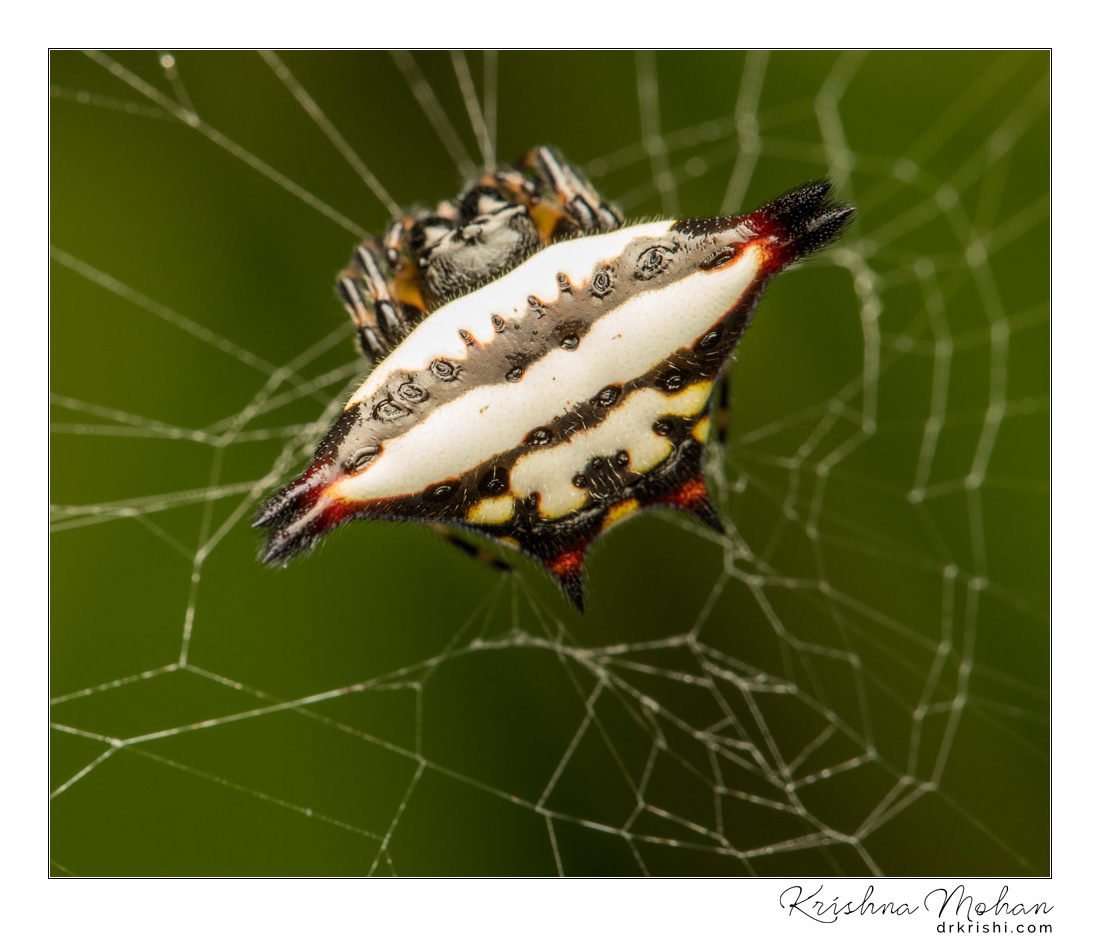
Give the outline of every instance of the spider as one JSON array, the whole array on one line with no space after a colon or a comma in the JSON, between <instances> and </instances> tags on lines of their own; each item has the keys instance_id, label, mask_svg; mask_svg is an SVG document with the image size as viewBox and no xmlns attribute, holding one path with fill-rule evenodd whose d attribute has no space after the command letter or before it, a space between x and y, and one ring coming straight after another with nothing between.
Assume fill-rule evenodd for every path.
<instances>
[{"instance_id":1,"label":"spider","mask_svg":"<svg viewBox=\"0 0 1100 937\"><path fill-rule=\"evenodd\" d=\"M336 288L356 328L359 349L375 366L318 445L307 470L268 499L254 522L267 531L262 561L281 566L337 526L356 518L415 520L438 528L469 552L508 568L455 536L454 531L472 531L512 547L541 562L583 610L583 564L587 551L603 531L639 511L664 506L688 512L719 531L723 526L707 490L701 462L711 426L708 411L716 386L772 275L837 238L855 209L829 200L829 182L808 183L748 215L624 225L622 217L553 147L537 147L516 165L481 175L458 199L394 218L383 236L358 245Z\"/></svg>"}]
</instances>

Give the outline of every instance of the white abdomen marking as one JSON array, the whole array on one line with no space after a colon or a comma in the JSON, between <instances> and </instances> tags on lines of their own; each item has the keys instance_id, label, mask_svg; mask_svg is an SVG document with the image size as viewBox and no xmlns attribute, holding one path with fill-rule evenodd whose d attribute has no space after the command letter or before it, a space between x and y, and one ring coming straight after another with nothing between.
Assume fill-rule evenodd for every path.
<instances>
[{"instance_id":1,"label":"white abdomen marking","mask_svg":"<svg viewBox=\"0 0 1100 937\"><path fill-rule=\"evenodd\" d=\"M562 272L574 283L578 284L589 278L597 266L615 259L635 237L656 237L667 232L673 221L659 221L625 228L605 234L559 242L544 249L498 280L455 300L432 313L371 373L345 406L345 410L374 395L396 371L422 371L436 358L444 357L462 362L469 353L468 345L457 335L462 328L479 344L489 344L496 335L491 316L497 315L509 324L528 314L528 296L535 296L548 306L561 296L557 275Z\"/></svg>"},{"instance_id":2,"label":"white abdomen marking","mask_svg":"<svg viewBox=\"0 0 1100 937\"><path fill-rule=\"evenodd\" d=\"M700 412L708 401L713 382L705 379L672 396L651 388L638 390L625 399L611 415L592 430L575 434L566 443L522 456L511 470L511 488L518 498L540 492L539 512L545 518L559 517L584 507L588 496L586 491L575 486L572 480L594 458L609 458L619 451L625 451L629 457L628 469L641 474L650 471L670 455L673 447L672 441L652 431L653 424L663 416L691 417Z\"/></svg>"},{"instance_id":3,"label":"white abdomen marking","mask_svg":"<svg viewBox=\"0 0 1100 937\"><path fill-rule=\"evenodd\" d=\"M434 483L462 475L495 456L518 448L532 430L549 424L591 398L607 385L622 384L644 375L681 348L689 347L736 305L758 274L762 256L756 247L748 247L735 263L714 272L695 272L662 288L639 293L595 321L575 351L555 350L531 364L521 382L477 385L431 412L401 435L383 442L382 453L365 471L337 482L330 493L337 498L359 501L415 495ZM479 317L488 321L491 308L479 302ZM373 376L355 397L369 396ZM439 355L439 345L430 345L429 360ZM402 350L420 334L420 328L401 346ZM433 315L429 323L446 314L450 306ZM534 263L556 247L539 254L527 263ZM555 261L549 268L556 272L561 268Z\"/></svg>"}]
</instances>

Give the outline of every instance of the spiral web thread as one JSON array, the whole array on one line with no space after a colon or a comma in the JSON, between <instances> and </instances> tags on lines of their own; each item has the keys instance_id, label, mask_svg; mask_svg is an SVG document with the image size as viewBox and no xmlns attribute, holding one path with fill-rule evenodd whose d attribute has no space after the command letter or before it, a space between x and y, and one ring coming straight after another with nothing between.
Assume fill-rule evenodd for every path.
<instances>
[{"instance_id":1,"label":"spiral web thread","mask_svg":"<svg viewBox=\"0 0 1100 937\"><path fill-rule=\"evenodd\" d=\"M708 591L693 599L676 634L593 646L526 570L496 583L434 654L386 673L286 700L205 666L190 650L202 627L204 578L265 493L298 466L362 372L358 361L317 370L327 352L348 346L349 328L335 327L288 363L273 363L56 244L53 264L179 330L181 342L200 342L256 376L250 397L226 401L225 416L198 429L115 408L55 384L54 458L72 435L110 437L151 446L203 447L210 456L206 484L162 493L50 507L55 536L101 525L137 525L151 543L179 554L187 591L180 613L178 656L53 698L54 733L91 742L87 759L53 788L53 802L80 797L89 780L123 758L149 760L198 786L213 786L363 840L363 863L351 873L402 874L402 821L432 776L444 777L539 819L558 874L576 872L564 841L581 830L619 842L630 854L618 871L669 873L687 853L731 860L707 870L739 875L774 871L765 859L803 853L820 857L826 872L889 874L874 845L913 806L933 797L1021 875L1040 871L1013 843L1010 829L996 827L944 788L963 714L989 727L1026 758L1045 760L1028 738L1046 720L1045 690L979 657L979 622L995 609L1012 608L1042 633L1046 612L988 574L985 510L990 491L1041 493L1034 482L995 474L989 466L1000 435L1013 420L1046 412L1047 398L1010 393L1010 347L1020 334L1046 325L1046 307L1017 308L1002 292L990 258L1046 223L1046 198L1005 215L1001 197L1005 168L1019 139L1042 125L1048 95L1043 81L995 116L983 110L1011 75L1011 62L992 65L932 127L916 128L908 152L882 156L848 148L844 99L866 63L863 54L839 54L813 98L770 109L761 106L773 61L765 52L747 55L728 113L690 126L669 126L662 113L659 59L650 52L635 57L639 139L587 164L593 181L628 213L680 214L682 186L705 177L730 211L741 205L761 163L789 157L817 164L861 210L861 226L799 277L838 267L862 337L862 367L837 377L829 399L732 438L709 462L709 479L730 525L724 537L676 516L660 516L679 536L703 539L722 560ZM541 791L492 779L433 751L426 722L448 686L435 677L467 657L538 654L571 694L557 703L576 717L565 745L547 755ZM314 733L333 733L402 763L404 784L370 819L285 796L276 777L214 772L166 753L157 743L270 722L289 715ZM935 530L942 508L966 528L972 548L963 560L948 550L904 551L890 559L937 588L939 619L929 629L863 599L858 586L831 578L832 555L839 550L881 558L896 546L888 534L830 512L830 488L860 480L850 466L862 447L885 432L914 439L909 487L886 495L928 530ZM117 81L117 95L53 86L55 115L79 107L181 125L357 238L367 231L202 117L191 102L185 61L157 52L158 75L142 77L113 55L92 52L88 59ZM450 60L465 112L445 109L415 55L400 53L392 62L415 113L462 175L496 159L498 57L454 54ZM182 673L225 690L235 701L218 715L121 737L97 727L90 702L136 684L169 682ZM302 109L388 214L399 204L290 68L292 60L262 52L279 106ZM363 729L328 705L360 696L367 704L396 694L416 719L413 738L399 741ZM902 426L881 422L878 404L892 374L915 362L927 377L920 418ZM621 794L616 809L571 808L563 792L597 749ZM985 407L963 413L951 406L951 380L975 349L982 352ZM280 447L267 472L240 482L222 473L227 452L259 442ZM937 453L951 427L967 431L969 461L953 478L936 472ZM777 521L767 536L742 533L738 512L754 497L771 504ZM982 128L965 159L941 174L928 168L956 133ZM938 255L893 247L908 235L934 225L954 238ZM973 291L980 324L959 329L946 310L961 289ZM767 633L775 655L759 661L738 640L746 618ZM197 528L188 542L163 518L197 505ZM786 125L809 118L819 130L815 144L783 136ZM912 197L900 214L873 212L900 189ZM316 417L280 425L279 414L306 401ZM791 540L805 547L811 559L796 569L783 558ZM884 740L878 711L893 706L895 737ZM93 874L58 855L54 873ZM856 805L840 818L830 805L847 799ZM672 789L694 791L689 807ZM805 615L828 627L802 628Z\"/></svg>"}]
</instances>

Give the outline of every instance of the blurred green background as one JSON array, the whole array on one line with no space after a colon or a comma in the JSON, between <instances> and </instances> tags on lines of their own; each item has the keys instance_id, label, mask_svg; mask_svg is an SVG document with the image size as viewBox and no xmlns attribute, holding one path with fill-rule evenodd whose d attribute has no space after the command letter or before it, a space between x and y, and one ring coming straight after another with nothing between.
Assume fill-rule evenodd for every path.
<instances>
[{"instance_id":1,"label":"blurred green background","mask_svg":"<svg viewBox=\"0 0 1100 937\"><path fill-rule=\"evenodd\" d=\"M97 58L70 51L51 54L51 484L52 874L86 875L614 875L1043 875L1048 873L1049 58L1045 53L468 53L282 53L292 87L256 53L130 51ZM774 282L739 353L729 447L710 467L731 535L720 539L676 517L653 513L616 529L590 556L588 613L579 617L532 564L503 579L411 525L354 524L284 571L262 569L249 519L259 496L300 467L330 410L362 371L331 284L362 231L378 232L390 213L301 102L309 99L399 205L454 196L464 182L459 158L483 159L463 88L475 89L502 162L546 141L557 145L632 216L702 216L757 203L826 173L859 208L858 222L834 250Z\"/></svg>"}]
</instances>

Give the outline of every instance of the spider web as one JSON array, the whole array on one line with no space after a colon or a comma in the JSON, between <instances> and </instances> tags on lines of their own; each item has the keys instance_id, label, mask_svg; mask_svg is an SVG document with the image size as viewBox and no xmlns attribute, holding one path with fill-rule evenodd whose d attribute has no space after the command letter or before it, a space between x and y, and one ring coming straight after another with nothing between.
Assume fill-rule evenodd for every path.
<instances>
[{"instance_id":1,"label":"spider web","mask_svg":"<svg viewBox=\"0 0 1100 937\"><path fill-rule=\"evenodd\" d=\"M52 873L57 874L1043 875L1048 872L1048 58L1042 53L581 53L467 54L129 52L51 55L52 212ZM363 370L330 284L357 239L379 229L397 206L452 196L480 165L513 159L542 141L559 145L630 218L703 216L752 206L807 179L829 175L860 217L839 245L774 282L738 355L728 446L714 448L707 471L729 529L724 537L673 514L655 513L617 528L590 557L588 614L578 617L533 564L500 578L410 525L353 524L311 558L276 573L259 567L250 519L260 497L299 468Z\"/></svg>"}]
</instances>

